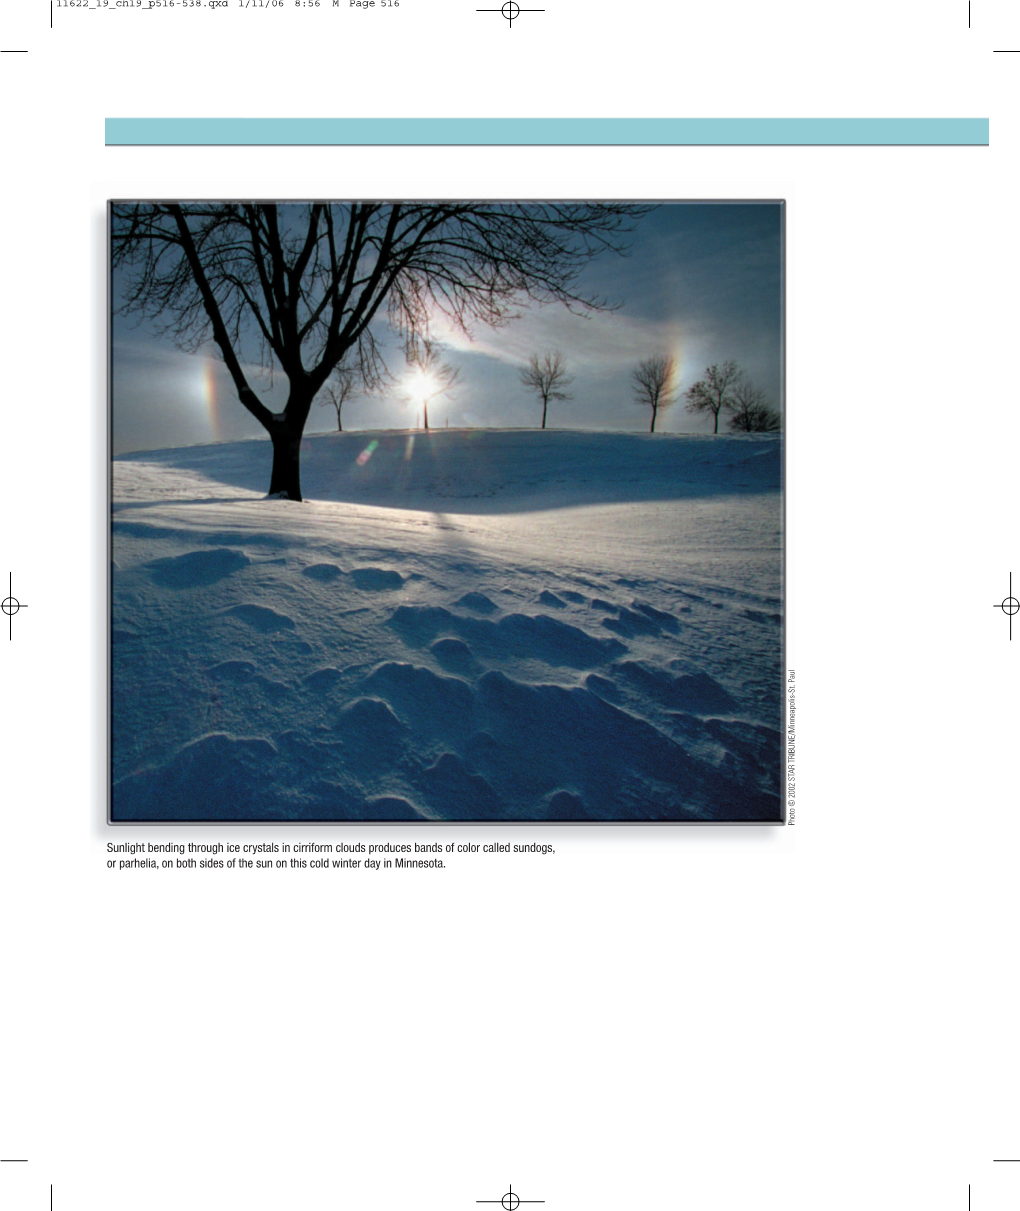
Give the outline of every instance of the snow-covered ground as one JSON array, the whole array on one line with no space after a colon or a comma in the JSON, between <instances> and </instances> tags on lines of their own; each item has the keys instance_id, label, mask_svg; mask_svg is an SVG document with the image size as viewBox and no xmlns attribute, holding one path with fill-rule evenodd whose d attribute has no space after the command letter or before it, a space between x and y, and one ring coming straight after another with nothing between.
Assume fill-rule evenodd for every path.
<instances>
[{"instance_id":1,"label":"snow-covered ground","mask_svg":"<svg viewBox=\"0 0 1020 1211\"><path fill-rule=\"evenodd\" d=\"M323 434L306 440L302 466L303 503L264 499L271 459L268 442L254 441L125 455L114 461L112 534L113 820L777 820L781 818L782 549L781 440L778 436L718 436L511 430Z\"/></svg>"}]
</instances>

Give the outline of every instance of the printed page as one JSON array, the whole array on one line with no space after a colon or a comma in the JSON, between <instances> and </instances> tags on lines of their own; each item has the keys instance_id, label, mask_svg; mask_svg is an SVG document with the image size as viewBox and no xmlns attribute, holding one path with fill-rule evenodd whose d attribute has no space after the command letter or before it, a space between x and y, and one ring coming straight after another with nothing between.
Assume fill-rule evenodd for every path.
<instances>
[{"instance_id":1,"label":"printed page","mask_svg":"<svg viewBox=\"0 0 1020 1211\"><path fill-rule=\"evenodd\" d=\"M16 1211L318 1207L427 1211L921 1207L1006 1211L1020 1200L1010 965L1013 821L1010 666L1017 599L1011 553L1015 120L1020 24L997 0L860 8L691 6L412 0L11 0L0 31L5 140L3 336L7 495L4 522L3 1092L0 1098L0 1206Z\"/></svg>"}]
</instances>

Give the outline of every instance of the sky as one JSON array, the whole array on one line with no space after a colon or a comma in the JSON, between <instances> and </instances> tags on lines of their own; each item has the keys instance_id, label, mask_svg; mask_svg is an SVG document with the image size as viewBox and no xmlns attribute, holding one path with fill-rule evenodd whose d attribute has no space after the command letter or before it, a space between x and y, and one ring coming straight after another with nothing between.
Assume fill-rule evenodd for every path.
<instances>
[{"instance_id":1,"label":"sky","mask_svg":"<svg viewBox=\"0 0 1020 1211\"><path fill-rule=\"evenodd\" d=\"M440 319L432 332L445 362L460 371L453 391L429 403L431 427L538 427L541 423L541 405L519 380L531 354L560 349L573 380L570 400L550 402L548 428L648 431L651 409L635 404L631 375L638 362L648 357L671 354L677 361L680 400L657 416L656 431L711 433L712 416L687 413L681 394L714 363L733 358L776 407L782 409L782 206L778 203L677 203L660 205L639 220L630 238L628 255L601 254L584 268L578 289L607 298L616 309L579 316L559 304L526 306L519 317L497 330L476 324L468 337ZM264 431L240 404L231 380L212 343L195 353L182 352L150 325L115 313L112 322L112 425L114 454L264 436ZM408 395L409 376L403 353L380 321L377 331L393 381L374 394L352 397L343 407L344 430L410 428L421 425L420 403ZM278 372L272 385L256 366L247 366L249 381L270 409L283 408L287 382ZM337 429L335 410L315 404L305 432L326 432ZM115 311L120 301L120 283L115 275L112 294Z\"/></svg>"}]
</instances>

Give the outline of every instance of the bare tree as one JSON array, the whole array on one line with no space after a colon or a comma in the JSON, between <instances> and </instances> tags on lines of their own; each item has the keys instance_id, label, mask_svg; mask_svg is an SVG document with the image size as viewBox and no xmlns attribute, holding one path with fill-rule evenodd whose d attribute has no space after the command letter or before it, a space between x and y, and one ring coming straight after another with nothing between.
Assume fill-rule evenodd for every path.
<instances>
[{"instance_id":1,"label":"bare tree","mask_svg":"<svg viewBox=\"0 0 1020 1211\"><path fill-rule=\"evenodd\" d=\"M330 377L323 386L322 393L325 398L319 401L321 406L330 406L335 409L338 423L338 431L342 431L342 408L344 403L358 392L359 381L356 372L350 367L338 365L332 372Z\"/></svg>"},{"instance_id":2,"label":"bare tree","mask_svg":"<svg viewBox=\"0 0 1020 1211\"><path fill-rule=\"evenodd\" d=\"M545 430L548 405L551 400L566 400L572 398L571 394L565 389L573 383L573 376L567 375L565 359L561 351L555 350L541 354L533 353L530 358L528 366L520 370L520 378L523 385L538 396L542 405L542 421L541 428Z\"/></svg>"},{"instance_id":3,"label":"bare tree","mask_svg":"<svg viewBox=\"0 0 1020 1211\"><path fill-rule=\"evenodd\" d=\"M381 312L408 347L428 333L430 317L440 313L466 333L474 322L497 326L516 316L525 303L559 302L581 312L609 307L606 299L581 293L577 280L583 268L601 252L622 252L633 223L651 208L626 204L533 203L513 204L276 204L199 202L186 204L118 203L111 205L112 266L124 296L120 311L145 316L180 347L192 350L214 341L233 381L241 403L267 430L274 446L270 493L300 500L300 446L311 405L336 366L347 358L369 387L378 381L381 365L372 325ZM244 362L255 360L286 378L289 390L284 410L273 413L249 383Z\"/></svg>"},{"instance_id":4,"label":"bare tree","mask_svg":"<svg viewBox=\"0 0 1020 1211\"><path fill-rule=\"evenodd\" d=\"M423 406L425 431L429 429L428 406L433 399L451 393L459 378L459 371L443 361L439 350L432 341L423 340L414 345L408 353L408 360L412 373L407 392L413 401Z\"/></svg>"},{"instance_id":5,"label":"bare tree","mask_svg":"<svg viewBox=\"0 0 1020 1211\"><path fill-rule=\"evenodd\" d=\"M743 378L743 373L734 360L728 360L721 365L715 364L708 367L703 378L691 386L685 394L687 401L687 411L693 413L710 412L714 417L714 432L718 434L719 416L721 411L727 407L736 386Z\"/></svg>"},{"instance_id":6,"label":"bare tree","mask_svg":"<svg viewBox=\"0 0 1020 1211\"><path fill-rule=\"evenodd\" d=\"M781 419L779 413L772 408L764 391L744 380L738 383L733 389L726 406L729 413L728 424L731 431L744 432L763 432L778 431L781 427Z\"/></svg>"},{"instance_id":7,"label":"bare tree","mask_svg":"<svg viewBox=\"0 0 1020 1211\"><path fill-rule=\"evenodd\" d=\"M676 399L676 360L670 356L661 356L647 359L641 362L632 373L635 402L642 406L650 406L652 410L650 432L654 432L658 410L672 406Z\"/></svg>"}]
</instances>

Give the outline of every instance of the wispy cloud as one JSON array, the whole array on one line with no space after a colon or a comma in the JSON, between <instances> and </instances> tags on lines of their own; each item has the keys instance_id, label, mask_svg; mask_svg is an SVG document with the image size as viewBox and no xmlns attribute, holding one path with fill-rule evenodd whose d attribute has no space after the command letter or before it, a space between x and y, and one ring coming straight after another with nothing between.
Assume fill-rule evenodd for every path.
<instances>
[{"instance_id":1,"label":"wispy cloud","mask_svg":"<svg viewBox=\"0 0 1020 1211\"><path fill-rule=\"evenodd\" d=\"M621 312L596 312L586 316L576 315L560 305L532 309L502 329L477 329L468 338L442 315L433 321L434 338L446 347L461 353L485 355L514 366L525 365L533 352L561 348L571 366L580 371L609 371L618 369L650 356L682 350L697 339L697 334L670 322L633 321Z\"/></svg>"}]
</instances>

